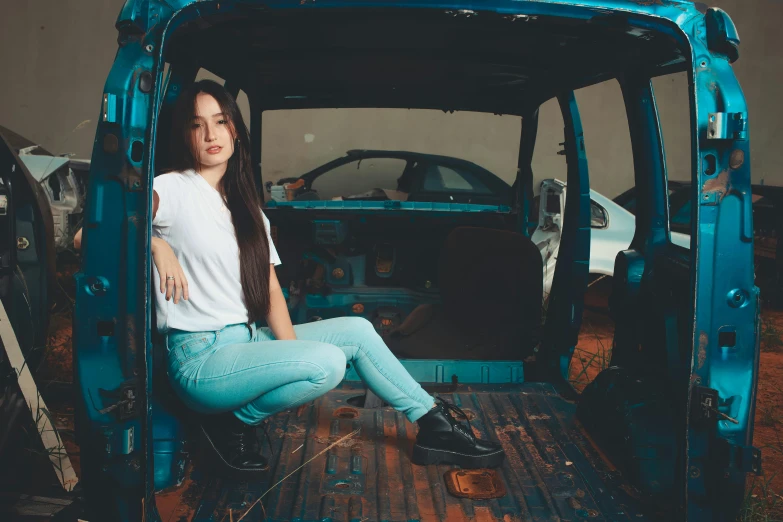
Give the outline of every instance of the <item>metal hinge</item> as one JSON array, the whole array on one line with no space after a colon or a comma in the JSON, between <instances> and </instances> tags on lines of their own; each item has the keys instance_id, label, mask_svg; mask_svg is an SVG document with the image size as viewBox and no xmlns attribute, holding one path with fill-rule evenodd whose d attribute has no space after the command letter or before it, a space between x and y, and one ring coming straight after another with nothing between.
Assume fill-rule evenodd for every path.
<instances>
[{"instance_id":1,"label":"metal hinge","mask_svg":"<svg viewBox=\"0 0 783 522\"><path fill-rule=\"evenodd\" d=\"M103 97L102 118L103 122L113 123L117 122L117 95L109 93L104 93Z\"/></svg>"},{"instance_id":2,"label":"metal hinge","mask_svg":"<svg viewBox=\"0 0 783 522\"><path fill-rule=\"evenodd\" d=\"M728 113L721 112L709 113L708 118L708 128L707 139L726 139L743 140L747 139L747 115L743 112Z\"/></svg>"},{"instance_id":3,"label":"metal hinge","mask_svg":"<svg viewBox=\"0 0 783 522\"><path fill-rule=\"evenodd\" d=\"M129 455L135 450L135 430L132 425L126 428L114 428L106 429L102 431L104 449L105 453L110 454Z\"/></svg>"},{"instance_id":4,"label":"metal hinge","mask_svg":"<svg viewBox=\"0 0 783 522\"><path fill-rule=\"evenodd\" d=\"M715 443L716 457L720 460L722 467L732 469L744 473L755 473L757 476L762 474L761 450L752 446L742 446L733 444L725 439L718 437Z\"/></svg>"}]
</instances>

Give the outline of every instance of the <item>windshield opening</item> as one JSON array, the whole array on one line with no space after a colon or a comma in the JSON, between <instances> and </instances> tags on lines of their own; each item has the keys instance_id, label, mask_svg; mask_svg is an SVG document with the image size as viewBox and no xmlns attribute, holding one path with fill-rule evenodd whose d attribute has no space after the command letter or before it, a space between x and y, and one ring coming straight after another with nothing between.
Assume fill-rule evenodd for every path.
<instances>
[{"instance_id":1,"label":"windshield opening","mask_svg":"<svg viewBox=\"0 0 783 522\"><path fill-rule=\"evenodd\" d=\"M431 110L355 108L351 109L309 109L265 111L263 115L262 138L262 176L267 188L266 199L276 201L386 201L509 205L512 199L511 188L516 176L522 118L515 116L500 116L471 112L449 113Z\"/></svg>"}]
</instances>

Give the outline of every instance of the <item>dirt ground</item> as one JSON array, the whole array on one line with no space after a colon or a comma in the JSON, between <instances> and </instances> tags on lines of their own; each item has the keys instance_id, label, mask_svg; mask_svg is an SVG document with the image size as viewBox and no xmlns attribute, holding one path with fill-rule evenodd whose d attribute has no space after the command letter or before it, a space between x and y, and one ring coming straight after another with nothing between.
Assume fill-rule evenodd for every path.
<instances>
[{"instance_id":1,"label":"dirt ground","mask_svg":"<svg viewBox=\"0 0 783 522\"><path fill-rule=\"evenodd\" d=\"M766 507L774 514L774 520L783 520L783 436L783 310L762 310L761 344L758 389L755 418L754 445L762 450L762 464L764 476L756 478L751 484L750 508L754 508L747 520L768 520L761 515ZM756 504L760 504L759 509L755 509Z\"/></svg>"},{"instance_id":2,"label":"dirt ground","mask_svg":"<svg viewBox=\"0 0 783 522\"><path fill-rule=\"evenodd\" d=\"M754 446L762 448L763 476L749 480L745 513L740 520L744 522L783 520L783 432L783 310L764 309L763 314L759 381L755 420ZM571 366L571 379L577 389L582 389L602 370L608 366L611 355L613 324L606 310L608 290L606 283L600 282L588 292L582 330ZM43 388L50 387L53 391L72 382L72 304L68 295L72 289L72 274L74 267L67 267L58 274L64 295L51 319L48 354L36 378ZM77 474L79 474L79 449L73 441L73 401L59 400L50 405Z\"/></svg>"}]
</instances>

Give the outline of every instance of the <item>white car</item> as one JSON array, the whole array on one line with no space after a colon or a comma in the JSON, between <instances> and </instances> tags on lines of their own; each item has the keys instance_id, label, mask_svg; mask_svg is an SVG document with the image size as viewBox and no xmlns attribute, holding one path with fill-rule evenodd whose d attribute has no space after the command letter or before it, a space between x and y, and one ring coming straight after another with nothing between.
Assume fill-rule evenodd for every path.
<instances>
[{"instance_id":1,"label":"white car","mask_svg":"<svg viewBox=\"0 0 783 522\"><path fill-rule=\"evenodd\" d=\"M591 189L591 235L589 269L590 274L612 276L616 257L619 252L628 249L635 233L635 216L610 199ZM548 295L552 285L562 229L567 189L566 183L556 179L547 179L541 182L538 209L538 223L531 237L542 255L544 267L544 296ZM690 246L690 236L672 231L671 239L674 244L687 248Z\"/></svg>"}]
</instances>

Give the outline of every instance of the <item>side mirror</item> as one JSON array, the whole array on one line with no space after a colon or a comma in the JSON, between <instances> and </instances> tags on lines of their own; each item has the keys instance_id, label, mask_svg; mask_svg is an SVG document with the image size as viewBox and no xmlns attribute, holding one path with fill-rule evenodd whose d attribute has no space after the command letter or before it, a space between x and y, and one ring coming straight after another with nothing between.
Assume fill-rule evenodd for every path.
<instances>
[{"instance_id":1,"label":"side mirror","mask_svg":"<svg viewBox=\"0 0 783 522\"><path fill-rule=\"evenodd\" d=\"M728 57L730 63L734 63L739 57L739 51L740 39L736 27L734 23L726 12L719 8L709 8L705 14L707 41L707 46L711 51L722 54Z\"/></svg>"}]
</instances>

